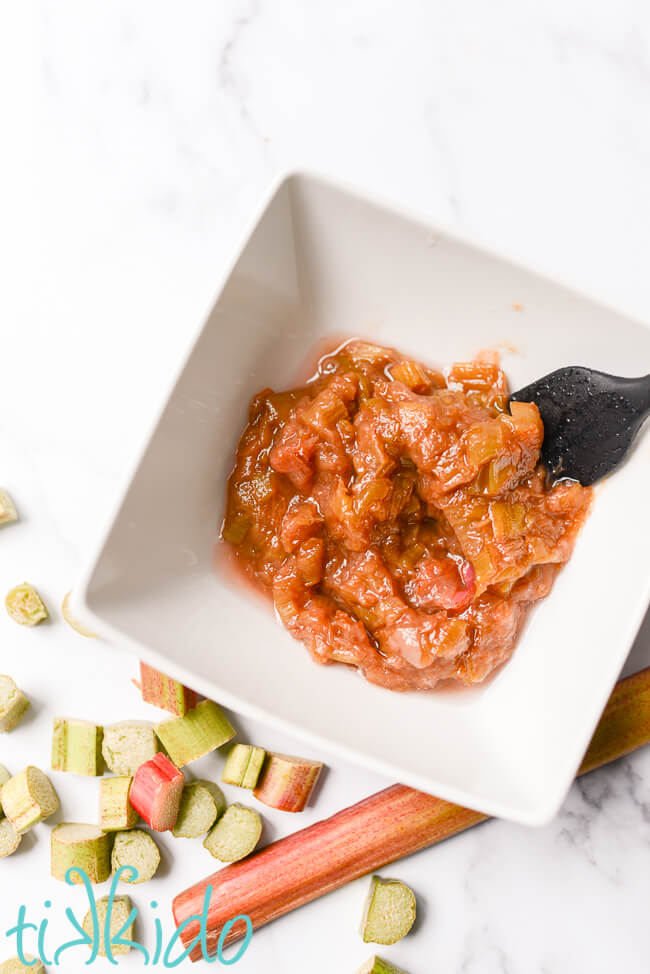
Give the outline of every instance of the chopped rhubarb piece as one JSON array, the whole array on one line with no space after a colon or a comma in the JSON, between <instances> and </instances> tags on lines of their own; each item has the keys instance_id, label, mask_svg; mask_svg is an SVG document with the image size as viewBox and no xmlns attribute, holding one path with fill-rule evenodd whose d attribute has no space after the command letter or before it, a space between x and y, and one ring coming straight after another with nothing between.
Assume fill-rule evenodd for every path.
<instances>
[{"instance_id":1,"label":"chopped rhubarb piece","mask_svg":"<svg viewBox=\"0 0 650 974\"><path fill-rule=\"evenodd\" d=\"M186 765L223 745L234 737L235 731L222 711L213 701L204 700L182 717L171 718L156 725L156 733L174 763L179 767Z\"/></svg>"},{"instance_id":2,"label":"chopped rhubarb piece","mask_svg":"<svg viewBox=\"0 0 650 974\"><path fill-rule=\"evenodd\" d=\"M226 809L226 800L220 788L211 782L202 780L188 782L184 787L178 817L172 832L175 837L196 838L207 833Z\"/></svg>"},{"instance_id":3,"label":"chopped rhubarb piece","mask_svg":"<svg viewBox=\"0 0 650 974\"><path fill-rule=\"evenodd\" d=\"M407 974L403 970L396 967L390 963L381 959L375 955L359 968L356 974Z\"/></svg>"},{"instance_id":4,"label":"chopped rhubarb piece","mask_svg":"<svg viewBox=\"0 0 650 974\"><path fill-rule=\"evenodd\" d=\"M111 853L112 837L95 825L78 823L62 823L54 828L51 833L51 875L58 880L66 882L66 874L69 869L81 870L92 883L101 883L108 879L111 873ZM83 882L82 874L76 872L71 874L72 884L79 884Z\"/></svg>"},{"instance_id":5,"label":"chopped rhubarb piece","mask_svg":"<svg viewBox=\"0 0 650 974\"><path fill-rule=\"evenodd\" d=\"M161 831L171 830L175 825L178 815L184 783L184 775L164 754L159 753L138 768L135 774L131 789L130 800L133 807L154 830Z\"/></svg>"},{"instance_id":6,"label":"chopped rhubarb piece","mask_svg":"<svg viewBox=\"0 0 650 974\"><path fill-rule=\"evenodd\" d=\"M249 789L254 789L258 782L266 756L266 751L259 747L235 743L229 752L223 772L221 780L225 783Z\"/></svg>"},{"instance_id":7,"label":"chopped rhubarb piece","mask_svg":"<svg viewBox=\"0 0 650 974\"><path fill-rule=\"evenodd\" d=\"M206 838L203 844L213 857L222 862L232 863L243 859L253 851L260 839L262 830L262 822L260 816L253 809L237 804L233 804L227 808L225 812Z\"/></svg>"},{"instance_id":8,"label":"chopped rhubarb piece","mask_svg":"<svg viewBox=\"0 0 650 974\"><path fill-rule=\"evenodd\" d=\"M0 821L0 858L4 858L13 854L17 849L20 844L22 837L7 818L2 818Z\"/></svg>"},{"instance_id":9,"label":"chopped rhubarb piece","mask_svg":"<svg viewBox=\"0 0 650 974\"><path fill-rule=\"evenodd\" d=\"M11 618L16 622L25 626L36 626L42 621L48 618L48 611L37 591L29 584L25 582L12 588L7 594L5 601L6 610Z\"/></svg>"},{"instance_id":10,"label":"chopped rhubarb piece","mask_svg":"<svg viewBox=\"0 0 650 974\"><path fill-rule=\"evenodd\" d=\"M131 948L127 943L112 944L112 939L117 936L121 940L133 940L134 923L135 915L129 895L115 895L111 903L108 935L111 942L110 947L112 955L128 954ZM99 933L98 956L107 956L105 929L109 901L109 897L105 896L96 900L96 905ZM84 931L92 938L94 934L94 924L92 912L89 910L85 915L82 926Z\"/></svg>"},{"instance_id":11,"label":"chopped rhubarb piece","mask_svg":"<svg viewBox=\"0 0 650 974\"><path fill-rule=\"evenodd\" d=\"M14 504L10 496L6 490L0 488L0 525L7 523L18 521L18 515Z\"/></svg>"},{"instance_id":12,"label":"chopped rhubarb piece","mask_svg":"<svg viewBox=\"0 0 650 974\"><path fill-rule=\"evenodd\" d=\"M254 790L255 797L267 805L281 810L296 813L304 809L315 786L323 766L321 762L308 760L283 754L271 753L260 782Z\"/></svg>"},{"instance_id":13,"label":"chopped rhubarb piece","mask_svg":"<svg viewBox=\"0 0 650 974\"><path fill-rule=\"evenodd\" d=\"M28 954L23 954L24 960L29 963L24 964L19 957L11 958L0 964L0 974L46 974L45 969L40 960Z\"/></svg>"},{"instance_id":14,"label":"chopped rhubarb piece","mask_svg":"<svg viewBox=\"0 0 650 974\"><path fill-rule=\"evenodd\" d=\"M159 849L153 838L142 829L134 829L127 831L121 831L116 834L112 853L112 867L114 874L122 867L132 867L121 874L120 879L124 882L132 884L139 884L147 881L153 877L157 870L161 860Z\"/></svg>"},{"instance_id":15,"label":"chopped rhubarb piece","mask_svg":"<svg viewBox=\"0 0 650 974\"><path fill-rule=\"evenodd\" d=\"M412 580L405 586L405 593L416 608L432 611L440 608L458 611L468 606L475 594L476 590L474 569L470 562L463 560L458 563L450 558L424 558L414 567Z\"/></svg>"},{"instance_id":16,"label":"chopped rhubarb piece","mask_svg":"<svg viewBox=\"0 0 650 974\"><path fill-rule=\"evenodd\" d=\"M182 717L197 704L197 693L179 682L141 661L140 666L140 687L143 700L155 706L168 711L173 715Z\"/></svg>"},{"instance_id":17,"label":"chopped rhubarb piece","mask_svg":"<svg viewBox=\"0 0 650 974\"><path fill-rule=\"evenodd\" d=\"M22 691L16 685L13 679L6 675L0 675L0 732L7 732L12 730L19 722L30 705L29 701Z\"/></svg>"},{"instance_id":18,"label":"chopped rhubarb piece","mask_svg":"<svg viewBox=\"0 0 650 974\"><path fill-rule=\"evenodd\" d=\"M161 749L156 733L152 724L144 721L125 721L104 727L102 751L107 767L118 775L133 775L140 765L152 758Z\"/></svg>"},{"instance_id":19,"label":"chopped rhubarb piece","mask_svg":"<svg viewBox=\"0 0 650 974\"><path fill-rule=\"evenodd\" d=\"M391 945L402 939L412 929L416 916L416 901L412 890L403 883L393 880L383 880L375 875L371 881L371 885L366 904L362 924L362 934L364 942Z\"/></svg>"},{"instance_id":20,"label":"chopped rhubarb piece","mask_svg":"<svg viewBox=\"0 0 650 974\"><path fill-rule=\"evenodd\" d=\"M104 831L114 831L130 829L137 823L138 815L130 801L130 793L133 780L132 776L115 776L103 778L100 782L99 803L99 824Z\"/></svg>"},{"instance_id":21,"label":"chopped rhubarb piece","mask_svg":"<svg viewBox=\"0 0 650 974\"><path fill-rule=\"evenodd\" d=\"M83 720L63 718L54 718L51 762L53 770L87 776L101 776L104 772L104 763L102 751L103 727Z\"/></svg>"},{"instance_id":22,"label":"chopped rhubarb piece","mask_svg":"<svg viewBox=\"0 0 650 974\"><path fill-rule=\"evenodd\" d=\"M4 818L4 812L2 806L1 797L1 793L2 787L12 776L4 765L0 765L0 819Z\"/></svg>"},{"instance_id":23,"label":"chopped rhubarb piece","mask_svg":"<svg viewBox=\"0 0 650 974\"><path fill-rule=\"evenodd\" d=\"M421 394L426 392L430 389L431 383L431 379L426 370L420 363L409 360L404 360L391 367L390 374L392 379L405 385L413 391Z\"/></svg>"},{"instance_id":24,"label":"chopped rhubarb piece","mask_svg":"<svg viewBox=\"0 0 650 974\"><path fill-rule=\"evenodd\" d=\"M52 815L59 806L59 798L54 788L46 775L36 767L28 766L23 771L9 779L2 787L2 805L4 813L18 833L22 834L28 831L36 824Z\"/></svg>"}]
</instances>

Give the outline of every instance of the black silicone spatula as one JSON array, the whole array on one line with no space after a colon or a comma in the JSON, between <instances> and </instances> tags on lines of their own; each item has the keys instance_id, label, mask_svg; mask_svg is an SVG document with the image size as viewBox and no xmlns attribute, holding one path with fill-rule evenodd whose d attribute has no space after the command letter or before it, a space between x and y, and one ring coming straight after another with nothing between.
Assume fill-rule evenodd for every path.
<instances>
[{"instance_id":1,"label":"black silicone spatula","mask_svg":"<svg viewBox=\"0 0 650 974\"><path fill-rule=\"evenodd\" d=\"M625 456L644 420L650 413L650 375L638 378L618 377L581 367L564 367L511 394L511 400L534 403L538 406L544 425L542 458L554 478L572 478L587 487L614 469Z\"/></svg>"}]
</instances>

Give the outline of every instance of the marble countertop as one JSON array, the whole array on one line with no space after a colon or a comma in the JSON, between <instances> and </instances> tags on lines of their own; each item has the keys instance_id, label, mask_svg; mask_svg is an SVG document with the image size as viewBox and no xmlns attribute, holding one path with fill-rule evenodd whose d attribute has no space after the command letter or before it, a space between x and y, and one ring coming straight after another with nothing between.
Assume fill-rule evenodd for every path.
<instances>
[{"instance_id":1,"label":"marble countertop","mask_svg":"<svg viewBox=\"0 0 650 974\"><path fill-rule=\"evenodd\" d=\"M22 521L1 531L0 592L26 577L41 590L57 618L31 632L0 616L0 672L11 672L35 702L21 729L0 739L0 761L16 771L28 762L48 767L51 717L58 711L103 721L154 716L129 685L137 662L116 645L87 642L66 627L56 611L91 547L178 365L178 350L209 305L232 248L274 175L304 165L345 179L506 249L620 308L650 321L650 125L650 19L643 3L627 0L609 6L574 0L427 3L422 0L219 0L94 3L50 0L17 6L0 41L0 85L7 152L3 152L0 323L0 482L14 493ZM644 974L650 952L650 748L584 779L573 787L556 821L536 830L493 821L394 866L387 872L413 885L421 917L411 936L382 954L410 973L517 974ZM258 932L236 971L281 974L351 972L371 953L356 932L368 881L362 880ZM52 947L71 937L62 910L83 906L83 893L48 880L48 828L41 825L0 868L0 959L13 953L4 937L21 902L37 920L49 912ZM165 860L160 877L132 893L144 916L139 939L152 943L154 897L169 935L171 895L212 869L201 845L163 840ZM332 761L315 810L304 813L305 825L386 785L382 778ZM66 817L94 820L97 788L90 782L56 774ZM244 734L300 754L300 744L235 717ZM646 620L627 664L630 672L650 663L650 622ZM268 815L270 838L295 829L280 813ZM63 955L63 970L83 971L81 953ZM142 960L129 956L120 966L136 971Z\"/></svg>"}]
</instances>

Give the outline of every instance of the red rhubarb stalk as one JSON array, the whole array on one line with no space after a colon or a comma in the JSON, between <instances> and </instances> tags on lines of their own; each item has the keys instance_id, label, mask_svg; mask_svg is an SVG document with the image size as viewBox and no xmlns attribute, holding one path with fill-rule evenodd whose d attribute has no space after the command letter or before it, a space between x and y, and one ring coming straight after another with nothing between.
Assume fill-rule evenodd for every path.
<instances>
[{"instance_id":1,"label":"red rhubarb stalk","mask_svg":"<svg viewBox=\"0 0 650 974\"><path fill-rule=\"evenodd\" d=\"M205 890L209 884L213 887L207 919L207 950L215 953L222 927L237 914L250 916L254 930L286 913L385 865L456 834L484 820L487 816L401 785L394 785L327 819L277 841L241 862L228 866L181 893L172 903L176 925L202 913ZM620 682L612 694L580 769L583 774L650 742L650 672L649 668ZM199 932L199 919L187 925L181 935L186 948ZM225 943L240 939L246 931L242 922L231 927ZM203 956L199 944L190 955L194 961Z\"/></svg>"}]
</instances>

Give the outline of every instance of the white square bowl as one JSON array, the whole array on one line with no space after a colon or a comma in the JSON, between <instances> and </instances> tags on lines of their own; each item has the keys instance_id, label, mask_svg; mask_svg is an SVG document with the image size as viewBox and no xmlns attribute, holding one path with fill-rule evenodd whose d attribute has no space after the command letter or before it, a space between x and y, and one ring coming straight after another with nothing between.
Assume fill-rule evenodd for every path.
<instances>
[{"instance_id":1,"label":"white square bowl","mask_svg":"<svg viewBox=\"0 0 650 974\"><path fill-rule=\"evenodd\" d=\"M420 789L485 812L529 824L543 824L555 814L569 786L638 628L650 594L648 565L650 453L647 430L627 463L598 489L594 509L550 597L533 612L511 661L483 688L401 695L372 686L344 666L320 667L276 622L269 608L214 562L214 545L223 511L226 481L251 397L262 387L289 387L320 344L356 334L396 347L430 363L446 364L503 342L505 366L514 389L562 365L579 364L618 374L637 374L649 368L650 330L545 278L412 217L306 174L291 174L276 186L226 277L215 304L191 350L97 554L76 593L77 608L98 631L131 647L139 656L230 707L303 737L311 745L359 762Z\"/></svg>"}]
</instances>

